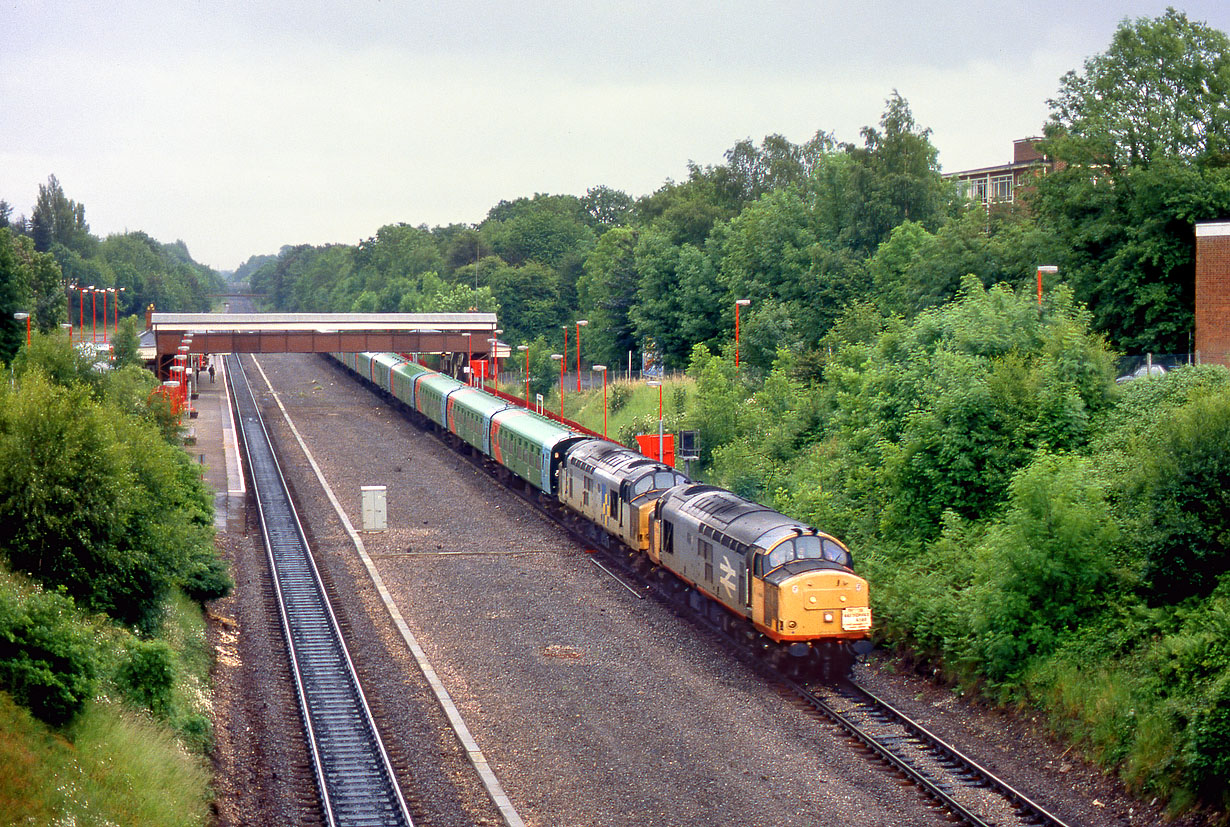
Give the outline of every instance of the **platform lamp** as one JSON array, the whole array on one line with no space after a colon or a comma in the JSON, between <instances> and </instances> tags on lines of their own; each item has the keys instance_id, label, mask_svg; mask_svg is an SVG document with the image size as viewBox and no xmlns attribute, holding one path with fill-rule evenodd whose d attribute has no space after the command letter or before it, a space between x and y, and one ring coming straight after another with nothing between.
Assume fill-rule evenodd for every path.
<instances>
[{"instance_id":1,"label":"platform lamp","mask_svg":"<svg viewBox=\"0 0 1230 827\"><path fill-rule=\"evenodd\" d=\"M750 305L750 299L739 299L735 301L735 367L738 368L739 364L739 331L740 307Z\"/></svg>"},{"instance_id":2,"label":"platform lamp","mask_svg":"<svg viewBox=\"0 0 1230 827\"><path fill-rule=\"evenodd\" d=\"M603 398L604 424L603 437L607 439L607 431L608 427L607 418L607 399L606 376L607 366L604 365L594 364L591 369L602 374L603 383Z\"/></svg>"},{"instance_id":3,"label":"platform lamp","mask_svg":"<svg viewBox=\"0 0 1230 827\"><path fill-rule=\"evenodd\" d=\"M557 354L552 354L550 358L560 362L560 418L563 419L563 399L564 377L564 366L566 359L564 354L555 353ZM565 326L565 332L567 329Z\"/></svg>"},{"instance_id":4,"label":"platform lamp","mask_svg":"<svg viewBox=\"0 0 1230 827\"><path fill-rule=\"evenodd\" d=\"M576 320L576 354L577 386L578 394L581 390L581 344L580 339L581 327L588 325L588 320Z\"/></svg>"},{"instance_id":5,"label":"platform lamp","mask_svg":"<svg viewBox=\"0 0 1230 827\"><path fill-rule=\"evenodd\" d=\"M493 374L494 387L498 390L499 356L498 350L499 338L503 333L503 329L493 329L492 350Z\"/></svg>"},{"instance_id":6,"label":"platform lamp","mask_svg":"<svg viewBox=\"0 0 1230 827\"><path fill-rule=\"evenodd\" d=\"M108 293L114 292L114 288L107 287L101 290L103 298L103 311L102 315L103 319L103 343L106 344L108 339L107 319L108 315L107 308L107 299Z\"/></svg>"},{"instance_id":7,"label":"platform lamp","mask_svg":"<svg viewBox=\"0 0 1230 827\"><path fill-rule=\"evenodd\" d=\"M90 288L78 285L76 288L79 292L79 318L78 335L83 337L84 325L84 293Z\"/></svg>"},{"instance_id":8,"label":"platform lamp","mask_svg":"<svg viewBox=\"0 0 1230 827\"><path fill-rule=\"evenodd\" d=\"M125 291L124 287L115 288L116 292L114 303L114 310L115 326L118 330L118 316L119 294Z\"/></svg>"},{"instance_id":9,"label":"platform lamp","mask_svg":"<svg viewBox=\"0 0 1230 827\"><path fill-rule=\"evenodd\" d=\"M662 463L663 459L664 427L663 422L662 391L662 382L657 380L649 380L645 383L651 387L657 387L659 391L659 436L658 445L659 449L658 456L658 461Z\"/></svg>"},{"instance_id":10,"label":"platform lamp","mask_svg":"<svg viewBox=\"0 0 1230 827\"><path fill-rule=\"evenodd\" d=\"M523 344L517 346L517 350L524 352L525 356L525 406L528 410L530 406L529 399L529 346Z\"/></svg>"},{"instance_id":11,"label":"platform lamp","mask_svg":"<svg viewBox=\"0 0 1230 827\"><path fill-rule=\"evenodd\" d=\"M27 312L20 311L14 312L13 316L15 320L20 321L24 320L26 322L27 334L27 347L30 347L31 339L30 314Z\"/></svg>"},{"instance_id":12,"label":"platform lamp","mask_svg":"<svg viewBox=\"0 0 1230 827\"><path fill-rule=\"evenodd\" d=\"M1058 271L1058 267L1053 265L1042 265L1037 267L1037 303L1041 308L1043 288L1043 274L1056 274Z\"/></svg>"}]
</instances>

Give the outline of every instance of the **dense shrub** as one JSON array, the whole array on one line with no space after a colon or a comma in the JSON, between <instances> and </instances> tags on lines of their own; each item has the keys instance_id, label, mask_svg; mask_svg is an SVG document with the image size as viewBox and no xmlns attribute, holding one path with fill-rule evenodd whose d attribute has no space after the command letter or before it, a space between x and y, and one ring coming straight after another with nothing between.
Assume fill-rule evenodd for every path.
<instances>
[{"instance_id":1,"label":"dense shrub","mask_svg":"<svg viewBox=\"0 0 1230 827\"><path fill-rule=\"evenodd\" d=\"M1139 499L1148 523L1142 532L1143 577L1154 598L1171 601L1212 592L1222 574L1230 569L1230 453L1225 449L1230 442L1230 392L1223 391L1195 399L1161 422L1142 453L1139 481Z\"/></svg>"},{"instance_id":2,"label":"dense shrub","mask_svg":"<svg viewBox=\"0 0 1230 827\"><path fill-rule=\"evenodd\" d=\"M128 649L127 659L120 665L115 679L127 698L161 716L165 716L170 709L176 674L175 657L169 645L161 640L138 640L134 639Z\"/></svg>"},{"instance_id":3,"label":"dense shrub","mask_svg":"<svg viewBox=\"0 0 1230 827\"><path fill-rule=\"evenodd\" d=\"M1073 633L1088 616L1105 604L1111 564L1102 551L1115 543L1118 531L1112 520L1101 489L1086 460L1079 457L1043 455L1013 477L1006 514L992 525L977 551L977 568L973 590L971 656L991 680L1000 681L1015 676L1032 658L1052 652L1067 633Z\"/></svg>"},{"instance_id":4,"label":"dense shrub","mask_svg":"<svg viewBox=\"0 0 1230 827\"><path fill-rule=\"evenodd\" d=\"M8 576L0 577L0 687L9 692L18 703L27 708L38 718L52 725L64 724L76 715L93 694L98 667L94 648L95 639L91 629L76 617L73 601L63 596L38 590L22 590Z\"/></svg>"},{"instance_id":5,"label":"dense shrub","mask_svg":"<svg viewBox=\"0 0 1230 827\"><path fill-rule=\"evenodd\" d=\"M82 606L147 630L156 622L159 608L172 586L183 583L197 595L216 598L230 588L223 569L214 559L211 499L184 451L163 440L154 421L129 416L124 410L94 402L82 385L56 386L40 370L27 371L17 389L0 392L0 551L13 567L48 585L65 588Z\"/></svg>"}]
</instances>

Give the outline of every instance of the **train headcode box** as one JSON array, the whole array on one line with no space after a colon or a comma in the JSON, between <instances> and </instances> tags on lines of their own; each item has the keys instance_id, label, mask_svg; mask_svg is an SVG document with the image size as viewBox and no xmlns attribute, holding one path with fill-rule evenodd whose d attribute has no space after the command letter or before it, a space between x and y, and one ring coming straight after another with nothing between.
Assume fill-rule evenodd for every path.
<instances>
[{"instance_id":1,"label":"train headcode box","mask_svg":"<svg viewBox=\"0 0 1230 827\"><path fill-rule=\"evenodd\" d=\"M362 531L367 532L381 532L387 530L387 495L386 486L361 486L361 495Z\"/></svg>"}]
</instances>

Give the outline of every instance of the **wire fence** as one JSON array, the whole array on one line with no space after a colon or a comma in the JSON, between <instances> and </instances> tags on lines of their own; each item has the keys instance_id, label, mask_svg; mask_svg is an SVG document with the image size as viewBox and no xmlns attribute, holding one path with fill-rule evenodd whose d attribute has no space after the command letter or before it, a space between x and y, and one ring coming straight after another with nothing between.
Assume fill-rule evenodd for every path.
<instances>
[{"instance_id":1,"label":"wire fence","mask_svg":"<svg viewBox=\"0 0 1230 827\"><path fill-rule=\"evenodd\" d=\"M663 380L672 381L686 377L686 370L669 370L661 372L646 372L639 370L607 370L607 386L616 382L635 382L651 380ZM600 389L603 384L602 372L584 369L580 373L580 386L581 390ZM503 386L508 386L518 382L524 384L526 378L525 371L501 370L498 375L498 381ZM568 371L563 376L563 384L565 392L576 391L578 387L578 376L576 371ZM559 372L553 374L553 382L559 383ZM534 380L538 375L531 373L530 380Z\"/></svg>"},{"instance_id":2,"label":"wire fence","mask_svg":"<svg viewBox=\"0 0 1230 827\"><path fill-rule=\"evenodd\" d=\"M1160 376L1171 370L1185 365L1200 364L1200 352L1172 354L1163 354L1149 353L1124 355L1117 362L1117 382L1121 383L1145 376Z\"/></svg>"}]
</instances>

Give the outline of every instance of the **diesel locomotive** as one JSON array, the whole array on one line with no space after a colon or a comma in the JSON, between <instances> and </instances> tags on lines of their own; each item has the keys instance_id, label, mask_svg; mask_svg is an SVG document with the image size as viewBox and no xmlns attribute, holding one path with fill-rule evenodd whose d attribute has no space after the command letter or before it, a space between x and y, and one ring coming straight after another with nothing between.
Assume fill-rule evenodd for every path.
<instances>
[{"instance_id":1,"label":"diesel locomotive","mask_svg":"<svg viewBox=\"0 0 1230 827\"><path fill-rule=\"evenodd\" d=\"M673 468L613 442L589 436L394 353L336 353L334 359L497 465L501 472L521 480L543 500L559 502L590 536L605 545L620 544L642 555L692 588L699 608L733 635L761 645L778 664L800 673L842 677L853 662L852 648L868 638L872 623L867 582L853 572L850 551L833 536L718 487L695 483Z\"/></svg>"}]
</instances>

